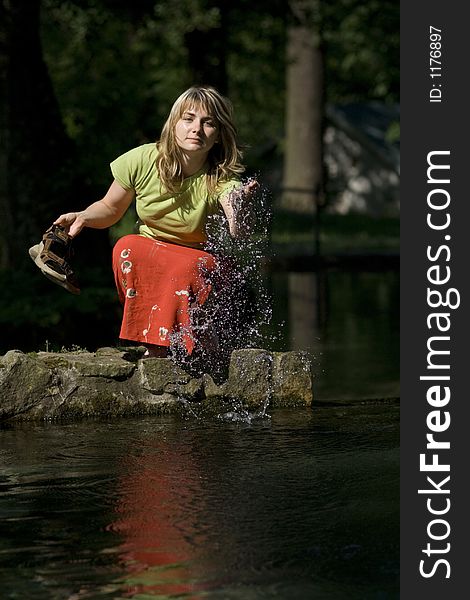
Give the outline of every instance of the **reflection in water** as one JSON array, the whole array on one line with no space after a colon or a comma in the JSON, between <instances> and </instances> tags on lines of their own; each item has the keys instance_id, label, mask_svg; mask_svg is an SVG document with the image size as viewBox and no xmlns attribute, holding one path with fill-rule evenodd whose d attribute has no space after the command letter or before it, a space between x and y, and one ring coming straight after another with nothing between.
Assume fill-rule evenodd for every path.
<instances>
[{"instance_id":1,"label":"reflection in water","mask_svg":"<svg viewBox=\"0 0 470 600\"><path fill-rule=\"evenodd\" d=\"M399 275L398 271L370 272L322 270L317 272L303 273L279 273L272 276L272 292L274 300L274 323L286 322L287 330L276 349L308 350L314 358L316 400L399 397Z\"/></svg>"},{"instance_id":2,"label":"reflection in water","mask_svg":"<svg viewBox=\"0 0 470 600\"><path fill-rule=\"evenodd\" d=\"M290 348L294 350L302 349L311 351L314 340L319 339L318 304L318 287L315 273L297 273L293 272L288 274L289 310L290 340Z\"/></svg>"},{"instance_id":3,"label":"reflection in water","mask_svg":"<svg viewBox=\"0 0 470 600\"><path fill-rule=\"evenodd\" d=\"M3 598L37 600L182 598L218 600L261 600L267 598L350 600L393 600L398 597L398 407L393 404L323 408L318 401L311 411L274 411L270 418L237 423L160 418L54 425L18 425L0 430L0 569ZM327 271L321 273L277 274L271 277L275 323L286 322L278 337L279 349L293 348L310 350L315 357L315 399L398 396L398 272L370 273Z\"/></svg>"},{"instance_id":4,"label":"reflection in water","mask_svg":"<svg viewBox=\"0 0 470 600\"><path fill-rule=\"evenodd\" d=\"M291 350L306 350L312 353L317 348L318 342L322 339L327 317L327 292L328 280L324 269L314 272L291 272L287 274L288 282L288 296L289 312L288 320L290 333L289 338L289 346Z\"/></svg>"},{"instance_id":5,"label":"reflection in water","mask_svg":"<svg viewBox=\"0 0 470 600\"><path fill-rule=\"evenodd\" d=\"M261 600L267 598L353 600L398 599L399 499L398 407L385 405L273 412L272 417L250 425L211 421L180 421L170 418L146 418L109 423L97 422L66 425L26 426L0 430L0 535L0 571L2 578L2 598L22 598L47 600L177 598L221 600Z\"/></svg>"},{"instance_id":6,"label":"reflection in water","mask_svg":"<svg viewBox=\"0 0 470 600\"><path fill-rule=\"evenodd\" d=\"M119 548L120 561L128 574L124 579L126 590L126 597L145 592L172 597L181 594L191 594L191 598L199 598L196 592L200 585L197 580L198 572L193 565L195 557L194 541L204 544L203 534L197 531L196 520L200 512L204 510L204 501L198 469L190 448L181 443L169 444L162 440L145 449L143 454L129 457L125 462L125 473L118 479L118 497L115 508L117 518L110 524L109 529L122 535L123 541Z\"/></svg>"}]
</instances>

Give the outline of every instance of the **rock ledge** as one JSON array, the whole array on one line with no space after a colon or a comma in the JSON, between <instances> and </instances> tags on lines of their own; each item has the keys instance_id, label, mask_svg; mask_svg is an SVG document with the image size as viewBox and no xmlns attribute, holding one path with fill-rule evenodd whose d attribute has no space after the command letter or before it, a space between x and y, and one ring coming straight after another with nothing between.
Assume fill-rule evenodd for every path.
<instances>
[{"instance_id":1,"label":"rock ledge","mask_svg":"<svg viewBox=\"0 0 470 600\"><path fill-rule=\"evenodd\" d=\"M53 353L44 352L25 354L18 350L10 350L0 358L0 420L66 420L90 417L119 417L176 413L197 412L217 415L235 401L243 408L256 411L269 408L311 406L313 398L313 377L310 358L307 352L272 352L262 349L243 349L232 352L227 380L218 386L208 373L196 379L167 358L142 359L144 348L100 348L94 353L84 351Z\"/></svg>"}]
</instances>

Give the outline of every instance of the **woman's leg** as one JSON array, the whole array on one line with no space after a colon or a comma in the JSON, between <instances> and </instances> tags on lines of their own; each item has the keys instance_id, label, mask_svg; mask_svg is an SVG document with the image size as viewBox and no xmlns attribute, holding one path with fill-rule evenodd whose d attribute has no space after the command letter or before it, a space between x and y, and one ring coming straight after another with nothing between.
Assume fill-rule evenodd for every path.
<instances>
[{"instance_id":1,"label":"woman's leg","mask_svg":"<svg viewBox=\"0 0 470 600\"><path fill-rule=\"evenodd\" d=\"M117 291L123 307L123 317L121 325L120 339L135 342L148 348L147 356L167 356L169 341L164 333L170 331L171 325L161 322L161 316L167 294L165 294L161 264L166 262L164 255L160 256L162 249L151 240L135 234L131 234L119 239L113 250L113 267ZM174 318L170 318L171 324Z\"/></svg>"},{"instance_id":2,"label":"woman's leg","mask_svg":"<svg viewBox=\"0 0 470 600\"><path fill-rule=\"evenodd\" d=\"M191 317L190 303L192 299L198 305L204 304L211 291L211 285L207 280L207 274L215 268L215 259L204 251L161 242L138 235L131 234L118 240L113 251L113 267L116 285L123 308L123 316L119 338L140 343L149 349L149 356L165 356L171 343L184 346L187 353L191 354L195 344L195 340Z\"/></svg>"},{"instance_id":3,"label":"woman's leg","mask_svg":"<svg viewBox=\"0 0 470 600\"><path fill-rule=\"evenodd\" d=\"M143 344L147 349L143 357L146 358L164 358L168 356L168 347L151 344Z\"/></svg>"}]
</instances>

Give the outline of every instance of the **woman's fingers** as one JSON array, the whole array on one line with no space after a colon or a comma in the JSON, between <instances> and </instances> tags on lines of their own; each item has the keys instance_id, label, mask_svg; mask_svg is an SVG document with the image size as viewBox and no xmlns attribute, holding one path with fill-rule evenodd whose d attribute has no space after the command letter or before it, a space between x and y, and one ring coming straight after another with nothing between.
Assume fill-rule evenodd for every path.
<instances>
[{"instance_id":1,"label":"woman's fingers","mask_svg":"<svg viewBox=\"0 0 470 600\"><path fill-rule=\"evenodd\" d=\"M55 220L53 224L65 226L70 226L75 220L77 216L77 213L68 213L60 215L57 220Z\"/></svg>"},{"instance_id":2,"label":"woman's fingers","mask_svg":"<svg viewBox=\"0 0 470 600\"><path fill-rule=\"evenodd\" d=\"M63 226L71 237L75 236L84 228L84 223L80 216L80 213L71 212L73 213L67 213L59 216L59 218L55 220L53 224Z\"/></svg>"},{"instance_id":3,"label":"woman's fingers","mask_svg":"<svg viewBox=\"0 0 470 600\"><path fill-rule=\"evenodd\" d=\"M243 189L244 194L249 195L250 195L256 191L259 187L259 182L255 179L250 179L245 185Z\"/></svg>"}]
</instances>

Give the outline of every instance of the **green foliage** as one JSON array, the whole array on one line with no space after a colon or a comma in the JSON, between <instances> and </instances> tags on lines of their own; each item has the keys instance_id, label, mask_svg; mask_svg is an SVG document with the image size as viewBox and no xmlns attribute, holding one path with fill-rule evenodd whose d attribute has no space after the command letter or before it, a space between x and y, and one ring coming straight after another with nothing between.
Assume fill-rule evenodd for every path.
<instances>
[{"instance_id":1,"label":"green foliage","mask_svg":"<svg viewBox=\"0 0 470 600\"><path fill-rule=\"evenodd\" d=\"M400 123L396 121L395 121L390 124L386 134L386 140L390 143L392 144L400 141Z\"/></svg>"},{"instance_id":2,"label":"green foliage","mask_svg":"<svg viewBox=\"0 0 470 600\"><path fill-rule=\"evenodd\" d=\"M142 13L140 20L117 18L116 11L106 2L75 3L58 0L43 0L42 34L45 57L52 77L68 134L74 139L90 181L102 188L108 184L110 175L107 165L118 154L137 144L156 140L173 101L192 82L184 36L195 28L210 30L220 26L221 10L216 5L206 11L206 2L186 0L182 2L162 1ZM276 48L282 49L282 44L276 43L283 30L278 20L266 13L260 23L250 20L248 26L236 32L229 28L227 44L234 47L228 61L230 95L237 109L242 137L251 145L260 131L274 132L268 123L282 111L282 94L274 93L279 87L279 76L268 62ZM276 107L270 111L256 111L255 120L251 106ZM264 35L259 35L260 25Z\"/></svg>"},{"instance_id":3,"label":"green foliage","mask_svg":"<svg viewBox=\"0 0 470 600\"><path fill-rule=\"evenodd\" d=\"M91 344L97 346L113 345L118 338L120 319L120 308L116 293L109 278L97 269L90 269L79 273L82 284L82 292L80 296L75 296L46 279L32 263L30 269L20 270L0 270L0 285L3 291L0 297L0 327L2 331L0 342L0 354L11 348L16 348L26 351L44 350L46 342L50 350L58 351L63 346L77 345L84 346Z\"/></svg>"},{"instance_id":4,"label":"green foliage","mask_svg":"<svg viewBox=\"0 0 470 600\"><path fill-rule=\"evenodd\" d=\"M347 102L365 100L380 100L397 103L399 98L399 3L393 0L336 0L322 3L323 19L322 31L326 49L327 97L330 102Z\"/></svg>"},{"instance_id":5,"label":"green foliage","mask_svg":"<svg viewBox=\"0 0 470 600\"><path fill-rule=\"evenodd\" d=\"M214 35L223 27L228 85L227 92L236 107L237 122L242 141L248 145L247 161L255 160L282 139L284 118L286 4L280 0L253 2L219 2L212 0L165 0L131 3L102 0L42 0L42 36L45 58L52 77L68 133L77 145L80 159L90 184L101 194L110 182L109 162L122 152L138 144L155 140L158 136L172 102L192 81L186 36L195 30ZM398 98L398 74L399 8L396 2L373 0L337 0L328 3L309 0L304 3L313 7L312 27L321 27L326 53L326 97L333 102L376 99L396 102ZM209 56L215 67L220 56Z\"/></svg>"},{"instance_id":6,"label":"green foliage","mask_svg":"<svg viewBox=\"0 0 470 600\"><path fill-rule=\"evenodd\" d=\"M175 97L175 87L188 79L181 50L177 53L171 35L166 35L166 44L160 43L164 24L151 12L148 19L117 18L116 12L105 2L74 3L57 0L44 0L42 15L42 34L45 58L51 74L68 133L78 145L80 159L91 183L103 189L110 181L109 162L122 152L140 143L155 140L168 111L168 99Z\"/></svg>"}]
</instances>

